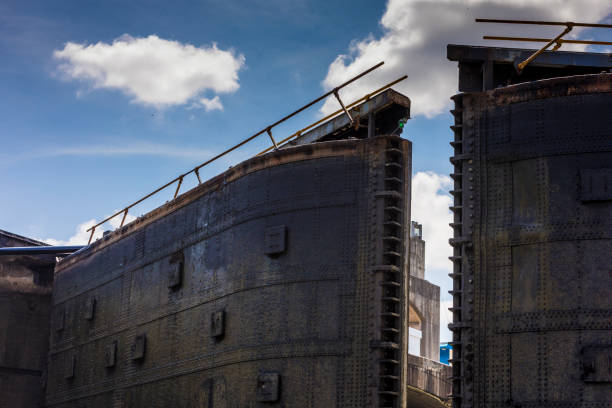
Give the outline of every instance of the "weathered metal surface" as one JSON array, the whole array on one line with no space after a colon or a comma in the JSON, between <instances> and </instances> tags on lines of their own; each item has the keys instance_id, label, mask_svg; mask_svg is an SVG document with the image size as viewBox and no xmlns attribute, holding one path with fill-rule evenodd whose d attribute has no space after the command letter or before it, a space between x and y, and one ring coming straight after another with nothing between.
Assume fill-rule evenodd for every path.
<instances>
[{"instance_id":1,"label":"weathered metal surface","mask_svg":"<svg viewBox=\"0 0 612 408\"><path fill-rule=\"evenodd\" d=\"M410 99L392 89L388 89L383 92L360 104L349 110L351 118L361 124L363 129L363 137L367 136L367 126L370 122L370 118L380 115L377 122L382 129L372 131L371 134L381 134L390 133L397 128L397 122L393 120L389 121L385 114L385 110L391 109L394 117L403 118L410 118ZM340 115L325 123L311 130L288 143L286 146L302 145L324 140L337 139L343 138L343 134L350 131L353 137L359 137L359 132L355 130L353 124L346 115Z\"/></svg>"},{"instance_id":2,"label":"weathered metal surface","mask_svg":"<svg viewBox=\"0 0 612 408\"><path fill-rule=\"evenodd\" d=\"M318 102L333 94L338 98L338 90L346 86L364 76L383 65L384 60L346 81L338 86L298 109L278 120L272 124L250 136L232 147L227 149L188 171L178 176L169 182L117 212L111 215L86 230L90 232L89 243L92 241L96 228L116 217L123 214L121 219L120 228L124 225L128 212L131 208L175 183L177 184L173 198L176 199L179 193L180 189L185 177L191 174L195 175L200 183L201 182L199 171L202 168L231 152L251 141L264 133L268 134L276 149L277 145L272 135L272 128L273 128L312 106Z\"/></svg>"},{"instance_id":3,"label":"weathered metal surface","mask_svg":"<svg viewBox=\"0 0 612 408\"><path fill-rule=\"evenodd\" d=\"M409 211L411 163L411 143L394 135L367 139L325 142L284 149L248 160L61 261L56 270L46 403L53 407L85 406L90 407L257 407L405 407L407 395L407 324Z\"/></svg>"},{"instance_id":4,"label":"weathered metal surface","mask_svg":"<svg viewBox=\"0 0 612 408\"><path fill-rule=\"evenodd\" d=\"M51 308L51 287L55 257L49 256L30 257L26 256L2 256L0 260L0 407L35 407L42 406L44 401L44 373L46 366L48 343L49 323ZM43 243L0 230L0 246L40 245Z\"/></svg>"},{"instance_id":5,"label":"weathered metal surface","mask_svg":"<svg viewBox=\"0 0 612 408\"><path fill-rule=\"evenodd\" d=\"M453 402L454 407L608 407L612 398L609 357L612 346L612 273L610 258L612 247L612 198L609 181L612 164L612 73L545 80L502 88L487 92L455 95L454 155L454 232L453 311Z\"/></svg>"},{"instance_id":6,"label":"weathered metal surface","mask_svg":"<svg viewBox=\"0 0 612 408\"><path fill-rule=\"evenodd\" d=\"M521 74L517 73L513 64L517 61L524 61L536 50L494 47L455 45L449 44L447 48L447 58L452 61L457 61L459 66L459 75L458 88L460 92L477 92L494 89L498 87L555 77L575 75L592 74L610 70L612 66L612 54L559 51L545 51L526 67Z\"/></svg>"}]
</instances>

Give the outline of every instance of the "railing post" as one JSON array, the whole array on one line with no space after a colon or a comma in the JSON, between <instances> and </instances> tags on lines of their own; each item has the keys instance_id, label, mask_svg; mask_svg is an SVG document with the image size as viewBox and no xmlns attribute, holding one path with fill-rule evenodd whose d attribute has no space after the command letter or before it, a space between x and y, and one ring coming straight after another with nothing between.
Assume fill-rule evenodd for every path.
<instances>
[{"instance_id":1,"label":"railing post","mask_svg":"<svg viewBox=\"0 0 612 408\"><path fill-rule=\"evenodd\" d=\"M272 135L271 129L269 126L266 130L267 133L269 137L273 144L275 150L279 149L278 148L277 144L275 140Z\"/></svg>"},{"instance_id":2,"label":"railing post","mask_svg":"<svg viewBox=\"0 0 612 408\"><path fill-rule=\"evenodd\" d=\"M353 119L343 103L340 97L338 92L338 88L333 89L333 93L336 98L340 104L344 112L347 116L352 126L353 122Z\"/></svg>"},{"instance_id":3,"label":"railing post","mask_svg":"<svg viewBox=\"0 0 612 408\"><path fill-rule=\"evenodd\" d=\"M91 233L88 241L88 245L91 244L91 243L94 233L96 226L92 226L94 227L91 227Z\"/></svg>"},{"instance_id":4,"label":"railing post","mask_svg":"<svg viewBox=\"0 0 612 408\"><path fill-rule=\"evenodd\" d=\"M177 197L181 186L183 181L183 177L182 175L179 179L178 183L173 199L177 199L175 198Z\"/></svg>"},{"instance_id":5,"label":"railing post","mask_svg":"<svg viewBox=\"0 0 612 408\"><path fill-rule=\"evenodd\" d=\"M124 212L120 226L120 228L123 227L124 223L128 213L128 209L130 208L125 208Z\"/></svg>"}]
</instances>

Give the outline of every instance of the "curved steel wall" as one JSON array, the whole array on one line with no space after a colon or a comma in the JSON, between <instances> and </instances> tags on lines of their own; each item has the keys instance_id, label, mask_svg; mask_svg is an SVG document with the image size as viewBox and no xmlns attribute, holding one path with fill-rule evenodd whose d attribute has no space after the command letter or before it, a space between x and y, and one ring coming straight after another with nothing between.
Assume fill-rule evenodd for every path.
<instances>
[{"instance_id":1,"label":"curved steel wall","mask_svg":"<svg viewBox=\"0 0 612 408\"><path fill-rule=\"evenodd\" d=\"M453 315L453 401L454 407L605 407L612 401L612 261L612 73L545 80L479 93L455 95L454 158L454 228Z\"/></svg>"},{"instance_id":2,"label":"curved steel wall","mask_svg":"<svg viewBox=\"0 0 612 408\"><path fill-rule=\"evenodd\" d=\"M61 262L56 271L47 394L48 406L127 407L242 407L267 406L302 407L352 407L405 406L407 292L407 250L411 163L410 143L397 137L381 137L373 139L328 142L285 149L249 160L237 166Z\"/></svg>"}]
</instances>

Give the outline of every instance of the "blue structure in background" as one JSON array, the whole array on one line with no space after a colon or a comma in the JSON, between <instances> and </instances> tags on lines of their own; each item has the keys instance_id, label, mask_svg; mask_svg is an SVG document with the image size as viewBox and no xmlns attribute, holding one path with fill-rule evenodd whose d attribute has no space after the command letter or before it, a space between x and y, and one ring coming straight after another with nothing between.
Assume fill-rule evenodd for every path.
<instances>
[{"instance_id":1,"label":"blue structure in background","mask_svg":"<svg viewBox=\"0 0 612 408\"><path fill-rule=\"evenodd\" d=\"M446 364L450 364L449 361L452 357L452 345L448 343L441 343L440 346L440 362Z\"/></svg>"}]
</instances>

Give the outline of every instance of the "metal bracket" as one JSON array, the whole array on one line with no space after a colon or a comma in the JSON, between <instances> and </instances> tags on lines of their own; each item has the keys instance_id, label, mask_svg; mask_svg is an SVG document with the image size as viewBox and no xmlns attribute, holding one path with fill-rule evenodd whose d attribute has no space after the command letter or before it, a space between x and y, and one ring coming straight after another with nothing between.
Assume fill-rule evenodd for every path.
<instances>
[{"instance_id":1,"label":"metal bracket","mask_svg":"<svg viewBox=\"0 0 612 408\"><path fill-rule=\"evenodd\" d=\"M275 372L261 372L258 376L257 380L256 397L257 402L277 402L280 397L280 374Z\"/></svg>"},{"instance_id":2,"label":"metal bracket","mask_svg":"<svg viewBox=\"0 0 612 408\"><path fill-rule=\"evenodd\" d=\"M273 256L278 255L282 253L286 250L286 246L287 228L285 225L275 226L266 228L264 238L264 253L269 256Z\"/></svg>"},{"instance_id":3,"label":"metal bracket","mask_svg":"<svg viewBox=\"0 0 612 408\"><path fill-rule=\"evenodd\" d=\"M128 212L129 209L127 207L124 211L124 212L121 222L120 227L123 227L125 220L127 216Z\"/></svg>"},{"instance_id":4,"label":"metal bracket","mask_svg":"<svg viewBox=\"0 0 612 408\"><path fill-rule=\"evenodd\" d=\"M65 309L63 309L56 315L55 328L57 332L61 331L65 329L66 313Z\"/></svg>"},{"instance_id":5,"label":"metal bracket","mask_svg":"<svg viewBox=\"0 0 612 408\"><path fill-rule=\"evenodd\" d=\"M270 127L269 126L266 130L267 133L274 146L274 150L277 150L278 148L277 144L275 140L272 135L272 132Z\"/></svg>"},{"instance_id":6,"label":"metal bracket","mask_svg":"<svg viewBox=\"0 0 612 408\"><path fill-rule=\"evenodd\" d=\"M177 261L179 262L170 263L169 267L168 276L168 288L172 290L176 290L180 287L182 283L183 273L183 261Z\"/></svg>"},{"instance_id":7,"label":"metal bracket","mask_svg":"<svg viewBox=\"0 0 612 408\"><path fill-rule=\"evenodd\" d=\"M177 199L175 198L177 197L181 186L183 181L183 176L181 176L178 181L178 183L173 199Z\"/></svg>"},{"instance_id":8,"label":"metal bracket","mask_svg":"<svg viewBox=\"0 0 612 408\"><path fill-rule=\"evenodd\" d=\"M224 336L225 328L225 309L214 311L211 315L211 336L216 339L220 339Z\"/></svg>"},{"instance_id":9,"label":"metal bracket","mask_svg":"<svg viewBox=\"0 0 612 408\"><path fill-rule=\"evenodd\" d=\"M354 121L349 112L346 108L341 99L338 92L338 88L334 88L333 93L336 98L338 101L342 108L342 109L347 116L352 126Z\"/></svg>"},{"instance_id":10,"label":"metal bracket","mask_svg":"<svg viewBox=\"0 0 612 408\"><path fill-rule=\"evenodd\" d=\"M557 36L551 40L545 45L540 49L534 53L525 60L519 63L515 61L515 67L516 71L520 74L526 66L552 45L556 44L553 50L557 50L561 45L560 39L574 28L574 24L567 21L565 30Z\"/></svg>"},{"instance_id":11,"label":"metal bracket","mask_svg":"<svg viewBox=\"0 0 612 408\"><path fill-rule=\"evenodd\" d=\"M508 20L502 19L481 19L477 18L475 22L487 23L522 24L532 25L565 26L565 30L552 39L512 37L484 36L483 39L492 40L529 41L530 42L547 42L545 45L522 62L516 60L514 64L516 71L520 74L525 67L546 50L554 44L552 51L556 51L561 47L563 43L586 44L595 45L612 45L611 42L574 40L565 40L561 38L569 33L574 27L607 28L612 28L612 24L598 24L567 22L543 21Z\"/></svg>"},{"instance_id":12,"label":"metal bracket","mask_svg":"<svg viewBox=\"0 0 612 408\"><path fill-rule=\"evenodd\" d=\"M116 364L117 351L118 341L114 340L106 346L105 353L105 367L110 368L114 367Z\"/></svg>"},{"instance_id":13,"label":"metal bracket","mask_svg":"<svg viewBox=\"0 0 612 408\"><path fill-rule=\"evenodd\" d=\"M85 319L90 321L94 319L96 306L96 297L93 296L88 299L86 304L85 306L85 310L84 315Z\"/></svg>"},{"instance_id":14,"label":"metal bracket","mask_svg":"<svg viewBox=\"0 0 612 408\"><path fill-rule=\"evenodd\" d=\"M88 245L91 244L92 240L95 230L96 226L93 226L91 229L91 233L88 241Z\"/></svg>"},{"instance_id":15,"label":"metal bracket","mask_svg":"<svg viewBox=\"0 0 612 408\"><path fill-rule=\"evenodd\" d=\"M68 379L73 379L75 376L76 366L77 362L75 353L73 354L68 357L66 364L65 371L65 378Z\"/></svg>"},{"instance_id":16,"label":"metal bracket","mask_svg":"<svg viewBox=\"0 0 612 408\"><path fill-rule=\"evenodd\" d=\"M146 347L146 334L143 333L135 337L133 342L131 346L131 360L140 360L144 359L145 355Z\"/></svg>"}]
</instances>

